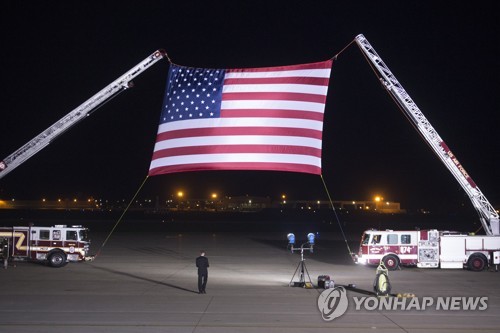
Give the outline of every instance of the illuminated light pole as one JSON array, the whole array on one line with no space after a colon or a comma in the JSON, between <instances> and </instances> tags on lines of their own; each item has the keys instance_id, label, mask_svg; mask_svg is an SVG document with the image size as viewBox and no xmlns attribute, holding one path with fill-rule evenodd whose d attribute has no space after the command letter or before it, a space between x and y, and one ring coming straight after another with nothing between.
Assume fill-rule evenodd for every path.
<instances>
[{"instance_id":1,"label":"illuminated light pole","mask_svg":"<svg viewBox=\"0 0 500 333\"><path fill-rule=\"evenodd\" d=\"M185 210L186 208L185 203L183 200L185 196L185 192L182 190L178 190L176 195L177 197L177 201L176 205L177 209L181 210Z\"/></svg>"},{"instance_id":2,"label":"illuminated light pole","mask_svg":"<svg viewBox=\"0 0 500 333\"><path fill-rule=\"evenodd\" d=\"M376 210L382 206L382 210L383 208L383 202L384 198L382 196L378 195L377 194L374 198L375 204L375 210Z\"/></svg>"}]
</instances>

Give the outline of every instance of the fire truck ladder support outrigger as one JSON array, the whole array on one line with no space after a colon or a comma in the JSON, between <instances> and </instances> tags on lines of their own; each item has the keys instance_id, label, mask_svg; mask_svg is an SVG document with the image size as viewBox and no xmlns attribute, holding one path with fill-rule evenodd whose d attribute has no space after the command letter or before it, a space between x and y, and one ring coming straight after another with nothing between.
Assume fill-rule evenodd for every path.
<instances>
[{"instance_id":1,"label":"fire truck ladder support outrigger","mask_svg":"<svg viewBox=\"0 0 500 333\"><path fill-rule=\"evenodd\" d=\"M133 86L132 80L147 69L164 57L166 57L166 53L162 50L157 50L141 62L117 79L75 109L70 112L51 126L31 140L23 146L0 162L0 179L30 158L49 144L53 140L73 126L88 116L100 106L119 93Z\"/></svg>"},{"instance_id":2,"label":"fire truck ladder support outrigger","mask_svg":"<svg viewBox=\"0 0 500 333\"><path fill-rule=\"evenodd\" d=\"M411 98L364 36L361 34L354 39L365 56L370 62L379 74L381 83L405 113L408 118L440 159L456 179L468 195L479 215L480 220L487 235L499 235L499 215L454 155Z\"/></svg>"}]
</instances>

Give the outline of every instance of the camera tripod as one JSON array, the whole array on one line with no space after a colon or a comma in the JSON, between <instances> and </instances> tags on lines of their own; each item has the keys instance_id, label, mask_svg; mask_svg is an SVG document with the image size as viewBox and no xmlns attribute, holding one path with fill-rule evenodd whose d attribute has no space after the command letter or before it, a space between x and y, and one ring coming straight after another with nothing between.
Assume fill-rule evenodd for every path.
<instances>
[{"instance_id":1,"label":"camera tripod","mask_svg":"<svg viewBox=\"0 0 500 333\"><path fill-rule=\"evenodd\" d=\"M305 287L306 283L309 282L312 287L312 282L307 268L305 263L304 254L304 249L312 251L313 247L314 246L310 245L312 247L308 248L304 248L303 245L300 247L301 255L301 259L295 271L289 284L289 286L296 286ZM297 282L293 282L293 280L297 274L298 272L299 281ZM300 249L295 249L292 244L292 249L291 247L292 253L294 250L298 250ZM305 274L307 273L308 281L307 280L306 282Z\"/></svg>"}]
</instances>

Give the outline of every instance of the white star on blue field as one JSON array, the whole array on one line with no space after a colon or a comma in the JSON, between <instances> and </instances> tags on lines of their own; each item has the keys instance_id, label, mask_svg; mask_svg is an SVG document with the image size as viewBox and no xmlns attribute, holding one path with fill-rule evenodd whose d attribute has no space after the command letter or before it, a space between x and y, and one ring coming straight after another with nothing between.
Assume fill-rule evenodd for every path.
<instances>
[{"instance_id":1,"label":"white star on blue field","mask_svg":"<svg viewBox=\"0 0 500 333\"><path fill-rule=\"evenodd\" d=\"M225 73L224 69L212 69L190 68L183 67L172 64L169 71L168 80L165 97L164 104L162 111L161 122L163 123L181 120L207 118L218 118L220 114L221 99L223 82Z\"/></svg>"}]
</instances>

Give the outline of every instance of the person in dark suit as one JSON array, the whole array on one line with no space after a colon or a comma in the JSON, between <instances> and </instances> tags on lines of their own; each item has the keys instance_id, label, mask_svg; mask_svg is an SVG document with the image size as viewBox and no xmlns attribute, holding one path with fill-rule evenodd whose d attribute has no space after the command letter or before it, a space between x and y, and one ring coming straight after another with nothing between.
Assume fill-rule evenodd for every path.
<instances>
[{"instance_id":1,"label":"person in dark suit","mask_svg":"<svg viewBox=\"0 0 500 333\"><path fill-rule=\"evenodd\" d=\"M209 262L207 257L205 257L205 251L200 251L200 256L196 258L196 266L198 269L198 286L199 294L204 294L207 292L205 291L208 277L208 272Z\"/></svg>"},{"instance_id":2,"label":"person in dark suit","mask_svg":"<svg viewBox=\"0 0 500 333\"><path fill-rule=\"evenodd\" d=\"M7 239L8 238L3 238L0 244L1 257L3 258L3 263L4 269L7 269L8 267L9 249L9 243Z\"/></svg>"}]
</instances>

